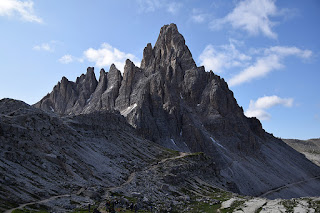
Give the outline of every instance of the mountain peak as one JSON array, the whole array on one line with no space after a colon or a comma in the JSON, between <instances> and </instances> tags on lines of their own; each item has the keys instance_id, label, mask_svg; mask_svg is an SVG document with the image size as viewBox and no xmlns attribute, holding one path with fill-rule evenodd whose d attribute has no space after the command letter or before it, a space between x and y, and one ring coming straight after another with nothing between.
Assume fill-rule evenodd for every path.
<instances>
[{"instance_id":1,"label":"mountain peak","mask_svg":"<svg viewBox=\"0 0 320 213\"><path fill-rule=\"evenodd\" d=\"M161 29L157 40L153 48L149 42L144 49L143 56L141 63L141 68L146 70L146 73L151 74L156 72L160 70L167 70L170 66L173 67L182 66L183 70L192 70L196 69L196 65L192 57L192 55L189 49L185 43L184 37L180 34L176 25L174 23L169 25L164 25Z\"/></svg>"},{"instance_id":2,"label":"mountain peak","mask_svg":"<svg viewBox=\"0 0 320 213\"><path fill-rule=\"evenodd\" d=\"M179 33L177 26L176 25L176 24L172 23L168 25L163 25L165 26L161 27L159 37L163 36L169 33L171 34L175 34L183 36Z\"/></svg>"},{"instance_id":3,"label":"mountain peak","mask_svg":"<svg viewBox=\"0 0 320 213\"><path fill-rule=\"evenodd\" d=\"M168 48L171 47L178 48L179 46L181 47L185 46L185 42L184 37L180 34L176 25L175 24L171 24L169 25L165 25L161 28L155 47L161 47L164 43Z\"/></svg>"},{"instance_id":4,"label":"mountain peak","mask_svg":"<svg viewBox=\"0 0 320 213\"><path fill-rule=\"evenodd\" d=\"M304 157L290 149L281 141L263 130L260 122L256 119L245 117L226 82L212 72L205 72L204 67L197 67L183 37L175 24L162 26L157 41L153 48L149 42L144 50L141 68L135 66L133 62L128 59L125 63L123 77L113 64L107 73L102 72L98 85L91 67L75 83L63 78L64 86L56 86L53 91L34 106L42 109L64 115L75 114L83 114L102 111L115 110L125 117L141 136L168 148L190 152L202 152L215 159L215 168L232 187L234 191L249 195L262 194L267 191L292 182L297 182L308 177L313 177L319 174L320 169L310 164ZM283 191L282 196L295 195L294 189L292 192ZM294 160L298 164L291 164ZM319 189L313 191L318 193Z\"/></svg>"}]
</instances>

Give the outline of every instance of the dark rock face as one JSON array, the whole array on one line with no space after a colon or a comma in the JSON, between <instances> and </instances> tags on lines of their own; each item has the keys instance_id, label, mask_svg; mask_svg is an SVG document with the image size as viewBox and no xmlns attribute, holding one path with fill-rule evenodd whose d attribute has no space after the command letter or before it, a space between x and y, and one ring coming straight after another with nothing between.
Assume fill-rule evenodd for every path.
<instances>
[{"instance_id":1,"label":"dark rock face","mask_svg":"<svg viewBox=\"0 0 320 213\"><path fill-rule=\"evenodd\" d=\"M120 71L116 68L114 64L112 64L110 68L109 72L106 73L103 68L102 70L101 68L99 82L95 90L92 94L91 98L86 106L83 111L75 113L75 114L84 113L88 113L96 111L107 110L113 110L115 107L115 101L118 96L122 78Z\"/></svg>"},{"instance_id":2,"label":"dark rock face","mask_svg":"<svg viewBox=\"0 0 320 213\"><path fill-rule=\"evenodd\" d=\"M46 199L54 196L58 198L40 204L50 207L50 212L67 212L84 204L86 208L88 203L94 203L102 197L105 202L105 193L111 190L119 190L123 194L129 196L134 193L140 192L154 203L168 203L177 198L173 192L180 191L192 182L201 181L213 187L218 184L221 188L227 188L221 185L224 183L215 171L214 160L209 158L202 153L179 156L180 152L173 152L141 137L136 132L119 113L101 112L71 116L61 116L32 107L20 101L9 99L1 99L0 106L0 211L12 208L10 204L22 204ZM177 177L173 180L180 180L179 185L173 185L163 188L165 181L170 184L170 180L164 180L164 176ZM147 184L155 189L152 194L147 186Z\"/></svg>"},{"instance_id":3,"label":"dark rock face","mask_svg":"<svg viewBox=\"0 0 320 213\"><path fill-rule=\"evenodd\" d=\"M67 78L63 77L61 81L54 87L53 91L44 98L39 102L35 104L35 107L43 109L47 111L51 111L60 114L79 114L84 108L88 103L89 98L95 90L98 83L95 76L93 67L89 67L86 74L82 74L81 76L76 79L76 82L70 82Z\"/></svg>"},{"instance_id":4,"label":"dark rock face","mask_svg":"<svg viewBox=\"0 0 320 213\"><path fill-rule=\"evenodd\" d=\"M206 73L204 67L197 67L183 37L178 31L176 24L169 24L162 27L154 48L149 44L145 47L140 69L128 59L124 67L123 80L119 71L112 65L108 73L101 71L98 85L94 80L78 80L74 83L64 78L50 93L34 106L48 111L52 107L55 112L62 114L80 114L103 110L118 110L138 132L146 138L168 148L184 151L203 152L215 159L221 175L243 194L258 195L267 190L295 181L312 177L320 174L320 169L291 149L282 142L264 131L259 120L245 117L242 109L237 103L226 82L211 71ZM297 195L295 189L278 196L288 197ZM93 73L84 74L80 79L92 79ZM300 194L311 194L301 189ZM91 88L85 93L84 88ZM300 162L293 165L292 161Z\"/></svg>"}]
</instances>

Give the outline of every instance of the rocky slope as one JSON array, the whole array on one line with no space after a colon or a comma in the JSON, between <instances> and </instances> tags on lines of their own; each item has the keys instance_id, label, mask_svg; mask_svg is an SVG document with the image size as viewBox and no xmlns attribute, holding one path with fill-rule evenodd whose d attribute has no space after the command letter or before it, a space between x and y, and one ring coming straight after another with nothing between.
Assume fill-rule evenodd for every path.
<instances>
[{"instance_id":1,"label":"rocky slope","mask_svg":"<svg viewBox=\"0 0 320 213\"><path fill-rule=\"evenodd\" d=\"M9 99L1 99L0 104L0 211L12 212L19 209L23 212L86 212L90 203L91 211L96 207L102 212L106 212L105 205L107 201L121 201L117 206L131 213L129 203L134 203L139 210L157 212L274 212L278 210L300 212L318 212L320 208L320 202L318 198L310 198L286 200L271 200L237 195L224 190L234 190L233 184L222 177L215 158L208 156L201 152L195 153L188 153L169 150L143 138L137 134L135 129L128 125L124 117L118 113L109 111L61 117L51 112L46 112L28 105L20 101ZM279 189L275 189L265 193L274 193Z\"/></svg>"},{"instance_id":2,"label":"rocky slope","mask_svg":"<svg viewBox=\"0 0 320 213\"><path fill-rule=\"evenodd\" d=\"M40 110L19 101L3 98L0 102L0 199L0 211L19 206L29 208L39 208L44 206L48 211L63 212L80 207L87 206L103 199L105 194L115 191L125 193L130 197L137 191L147 199L163 205L174 198L174 191L180 191L185 184L194 177L199 175L199 179L212 187L218 187L227 189L226 182L216 173L214 159L209 158L200 153L189 156L183 154L180 160L179 153L164 148L139 136L136 132L119 113L109 112L99 112L74 116L60 117L53 113ZM149 180L158 191L150 192L144 181ZM153 175L161 166L166 171ZM180 185L174 186L173 182L180 180Z\"/></svg>"},{"instance_id":3,"label":"rocky slope","mask_svg":"<svg viewBox=\"0 0 320 213\"><path fill-rule=\"evenodd\" d=\"M285 185L303 180L310 180L298 187L286 188L272 194L268 194L269 197L290 197L319 195L320 189L320 181L312 178L320 176L320 168L313 164L300 154L280 140L265 132L258 119L245 117L242 109L237 103L226 82L211 71L207 73L203 67L197 67L183 37L179 32L176 25L170 24L162 27L158 38L153 48L149 43L144 49L141 67L137 67L130 60L126 61L123 75L112 65L109 72L101 71L98 84L94 79L93 68L88 68L87 73L73 82L64 78L54 87L53 91L35 105L38 108L64 115L75 115L107 110L119 111L136 130L145 138L172 149L188 152L203 152L207 155L215 158L220 175L232 185L233 191L248 195L261 195L265 192Z\"/></svg>"},{"instance_id":4,"label":"rocky slope","mask_svg":"<svg viewBox=\"0 0 320 213\"><path fill-rule=\"evenodd\" d=\"M320 166L320 140L319 138L317 139L302 140L292 139L283 139L284 142L299 152L303 154L311 161L317 165Z\"/></svg>"}]
</instances>

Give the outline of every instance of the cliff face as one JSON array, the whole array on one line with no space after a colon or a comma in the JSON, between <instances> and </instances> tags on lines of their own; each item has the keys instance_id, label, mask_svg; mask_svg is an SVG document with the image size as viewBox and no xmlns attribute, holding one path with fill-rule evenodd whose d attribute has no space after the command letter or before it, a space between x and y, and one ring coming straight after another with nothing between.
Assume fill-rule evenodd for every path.
<instances>
[{"instance_id":1,"label":"cliff face","mask_svg":"<svg viewBox=\"0 0 320 213\"><path fill-rule=\"evenodd\" d=\"M228 135L233 135L238 138L235 146L250 151L255 144L257 137L265 137L259 121L255 119L247 119L237 104L225 81L211 72L205 72L204 67L197 67L183 37L178 31L176 25L172 24L162 27L157 41L153 49L150 43L145 47L141 64L141 68L135 66L130 60L126 60L123 77L120 72L113 64L107 73L102 69L100 73L99 83L95 79L93 68L88 68L87 74L83 75L74 82L68 81L65 77L54 87L53 91L34 106L42 109L64 115L89 113L104 110L117 110L127 118L128 122L147 138L171 148L179 150L194 151L201 151L214 148L211 138ZM242 146L241 142L249 142L249 146ZM213 132L213 136L208 131Z\"/></svg>"},{"instance_id":2,"label":"cliff face","mask_svg":"<svg viewBox=\"0 0 320 213\"><path fill-rule=\"evenodd\" d=\"M234 191L252 195L259 195L266 191L286 184L320 175L320 169L281 141L264 131L258 119L245 117L242 109L237 103L226 82L211 71L206 73L204 67L197 67L183 37L179 32L176 25L170 24L162 27L154 48L148 43L144 50L141 67L137 67L130 60L126 61L123 75L112 65L108 74L101 70L99 82L95 81L93 72L89 69L86 75L82 75L75 83L71 82L64 78L54 87L53 91L34 106L46 110L50 110L63 115L92 113L96 111L113 110L119 111L136 130L144 137L168 148L184 151L197 152L201 151L215 158L220 174L233 185ZM283 190L274 196L287 197L315 194L320 191L320 184L316 184L319 186L312 189L308 186Z\"/></svg>"}]
</instances>

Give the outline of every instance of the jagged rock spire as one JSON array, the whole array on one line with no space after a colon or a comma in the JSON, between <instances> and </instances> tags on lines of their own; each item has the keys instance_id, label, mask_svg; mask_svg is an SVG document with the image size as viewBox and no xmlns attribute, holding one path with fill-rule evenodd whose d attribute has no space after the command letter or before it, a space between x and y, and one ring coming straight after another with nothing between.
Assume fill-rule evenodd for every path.
<instances>
[{"instance_id":1,"label":"jagged rock spire","mask_svg":"<svg viewBox=\"0 0 320 213\"><path fill-rule=\"evenodd\" d=\"M54 88L52 92L35 105L38 107L50 111L51 109L60 114L77 114L108 110L118 110L136 130L146 138L168 148L184 151L203 152L215 159L217 169L229 183L235 183L232 188L246 194L255 194L264 190L274 188L286 183L289 177L292 181L301 179L301 175L305 169L303 165L291 164L298 158L302 158L285 147L284 143L270 135L263 130L260 121L254 118L246 118L225 81L212 72L205 72L204 67L197 67L183 37L179 32L175 24L162 26L157 41L153 47L148 43L144 51L140 69L129 60L126 61L123 79L119 70L112 64L108 73L101 70L98 84L94 77L93 68L88 68L87 74L79 77L76 82L71 82L64 78ZM281 165L273 162L284 162L291 169L285 171ZM286 153L291 156L282 154Z\"/></svg>"}]
</instances>

